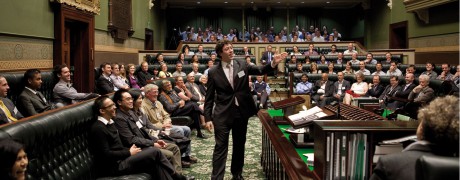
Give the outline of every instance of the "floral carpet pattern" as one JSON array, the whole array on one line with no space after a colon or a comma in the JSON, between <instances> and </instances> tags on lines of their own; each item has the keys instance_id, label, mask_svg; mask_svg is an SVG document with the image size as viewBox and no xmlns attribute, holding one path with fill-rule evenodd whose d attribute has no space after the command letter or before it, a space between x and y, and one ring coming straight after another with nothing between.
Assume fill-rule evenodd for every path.
<instances>
[{"instance_id":1,"label":"floral carpet pattern","mask_svg":"<svg viewBox=\"0 0 460 180\"><path fill-rule=\"evenodd\" d=\"M260 164L261 144L262 133L261 126L259 119L255 116L249 119L247 137L245 149L245 160L243 170L243 177L247 180L258 180L265 179L264 174L262 168ZM198 158L198 163L192 164L191 168L184 168L182 172L186 175L193 176L198 180L206 180L211 179L212 167L212 155L214 147L215 142L214 135L210 133L205 130L204 133L210 137L207 139L202 139L196 138L195 131L193 132L192 137L192 155ZM230 180L232 177L230 170L232 147L231 133L230 132L229 149L226 165L225 180Z\"/></svg>"}]
</instances>

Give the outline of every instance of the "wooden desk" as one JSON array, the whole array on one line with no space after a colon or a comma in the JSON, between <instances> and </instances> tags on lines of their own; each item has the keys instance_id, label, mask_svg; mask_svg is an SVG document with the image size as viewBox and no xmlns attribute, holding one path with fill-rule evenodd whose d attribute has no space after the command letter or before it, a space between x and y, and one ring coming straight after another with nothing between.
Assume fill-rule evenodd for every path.
<instances>
[{"instance_id":1,"label":"wooden desk","mask_svg":"<svg viewBox=\"0 0 460 180\"><path fill-rule=\"evenodd\" d=\"M262 126L262 145L261 164L265 173L265 176L269 179L289 179L294 180L321 179L311 171L308 168L304 161L302 161L300 157L292 145L283 134L273 120L269 115L266 110L262 110L258 112L258 116L261 122Z\"/></svg>"}]
</instances>

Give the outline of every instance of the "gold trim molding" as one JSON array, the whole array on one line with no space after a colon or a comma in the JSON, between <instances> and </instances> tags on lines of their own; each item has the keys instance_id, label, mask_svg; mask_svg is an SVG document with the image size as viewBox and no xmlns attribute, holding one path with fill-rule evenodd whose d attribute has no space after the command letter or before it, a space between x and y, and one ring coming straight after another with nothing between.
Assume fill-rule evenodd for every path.
<instances>
[{"instance_id":1,"label":"gold trim molding","mask_svg":"<svg viewBox=\"0 0 460 180\"><path fill-rule=\"evenodd\" d=\"M100 13L100 0L50 0L50 2L57 3L65 4L71 6L75 7L82 10L94 13L99 15Z\"/></svg>"},{"instance_id":2,"label":"gold trim molding","mask_svg":"<svg viewBox=\"0 0 460 180\"><path fill-rule=\"evenodd\" d=\"M0 72L3 72L20 71L34 68L39 69L52 69L53 65L53 60L13 60L9 61L0 61Z\"/></svg>"}]
</instances>

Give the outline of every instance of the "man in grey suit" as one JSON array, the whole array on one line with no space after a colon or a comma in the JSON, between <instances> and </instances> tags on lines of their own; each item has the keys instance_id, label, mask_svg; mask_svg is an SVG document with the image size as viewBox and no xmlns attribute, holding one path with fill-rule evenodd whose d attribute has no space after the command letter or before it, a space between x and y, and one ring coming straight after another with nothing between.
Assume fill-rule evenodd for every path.
<instances>
[{"instance_id":1,"label":"man in grey suit","mask_svg":"<svg viewBox=\"0 0 460 180\"><path fill-rule=\"evenodd\" d=\"M345 80L344 81L344 76L343 72L338 72L337 75L338 79L339 80L334 83L334 89L333 96L339 101L337 102L342 102L345 95L345 91L349 90L351 86L349 81Z\"/></svg>"},{"instance_id":2,"label":"man in grey suit","mask_svg":"<svg viewBox=\"0 0 460 180\"><path fill-rule=\"evenodd\" d=\"M405 111L409 113L410 117L414 118L418 118L416 116L418 111L421 106L430 102L435 97L434 92L434 90L430 87L429 86L430 76L426 75L420 75L419 78L419 85L414 88L410 93L408 97L408 98L410 102L404 106L405 110Z\"/></svg>"},{"instance_id":3,"label":"man in grey suit","mask_svg":"<svg viewBox=\"0 0 460 180\"><path fill-rule=\"evenodd\" d=\"M0 75L0 125L16 121L19 119L23 118L23 115L19 112L15 106L12 101L6 98L9 87L7 81L4 77Z\"/></svg>"},{"instance_id":4,"label":"man in grey suit","mask_svg":"<svg viewBox=\"0 0 460 180\"><path fill-rule=\"evenodd\" d=\"M17 106L20 112L26 117L32 116L54 108L53 104L52 104L46 99L42 93L38 91L41 86L42 82L41 73L38 69L29 69L24 73L24 77L23 79L25 84L25 88L19 96L17 102Z\"/></svg>"},{"instance_id":5,"label":"man in grey suit","mask_svg":"<svg viewBox=\"0 0 460 180\"><path fill-rule=\"evenodd\" d=\"M192 95L191 100L198 103L199 105L204 104L205 98L206 97L202 94L201 94L199 86L195 83L195 77L193 72L187 75L187 81L185 84L186 88L190 91Z\"/></svg>"},{"instance_id":6,"label":"man in grey suit","mask_svg":"<svg viewBox=\"0 0 460 180\"><path fill-rule=\"evenodd\" d=\"M85 100L93 98L100 96L99 94L91 93L78 93L76 89L72 87L70 72L69 68L64 64L60 65L56 65L53 69L53 74L55 78L59 80L59 82L54 86L53 91L53 101L58 108L61 107L79 102Z\"/></svg>"},{"instance_id":7,"label":"man in grey suit","mask_svg":"<svg viewBox=\"0 0 460 180\"><path fill-rule=\"evenodd\" d=\"M313 90L314 94L312 98L317 104L319 107L323 107L330 103L333 100L334 84L333 82L328 80L328 75L327 73L323 73L322 75L322 79L318 80L315 82Z\"/></svg>"}]
</instances>

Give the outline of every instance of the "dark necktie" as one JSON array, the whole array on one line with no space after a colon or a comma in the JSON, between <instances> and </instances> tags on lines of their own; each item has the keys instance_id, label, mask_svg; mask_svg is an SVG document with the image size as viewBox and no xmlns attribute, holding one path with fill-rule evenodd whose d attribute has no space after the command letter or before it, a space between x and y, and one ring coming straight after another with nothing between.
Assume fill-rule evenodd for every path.
<instances>
[{"instance_id":1,"label":"dark necktie","mask_svg":"<svg viewBox=\"0 0 460 180\"><path fill-rule=\"evenodd\" d=\"M46 103L46 101L44 97L41 93L37 91L36 95L41 99L39 100L41 100Z\"/></svg>"}]
</instances>

